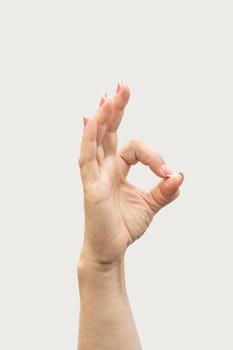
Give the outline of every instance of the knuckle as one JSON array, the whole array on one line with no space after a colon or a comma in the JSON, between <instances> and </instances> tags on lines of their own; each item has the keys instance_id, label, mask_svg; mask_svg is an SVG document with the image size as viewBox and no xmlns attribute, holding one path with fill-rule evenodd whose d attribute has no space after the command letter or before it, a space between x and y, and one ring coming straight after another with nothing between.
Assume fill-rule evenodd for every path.
<instances>
[{"instance_id":1,"label":"knuckle","mask_svg":"<svg viewBox=\"0 0 233 350\"><path fill-rule=\"evenodd\" d=\"M170 200L163 195L161 195L156 198L156 203L159 208L161 208L168 204L169 204Z\"/></svg>"}]
</instances>

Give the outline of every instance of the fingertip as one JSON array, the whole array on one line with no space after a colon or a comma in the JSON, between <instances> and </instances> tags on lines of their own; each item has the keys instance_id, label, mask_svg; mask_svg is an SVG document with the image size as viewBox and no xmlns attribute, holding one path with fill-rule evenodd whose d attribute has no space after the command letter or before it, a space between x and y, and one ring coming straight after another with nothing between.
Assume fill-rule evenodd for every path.
<instances>
[{"instance_id":1,"label":"fingertip","mask_svg":"<svg viewBox=\"0 0 233 350\"><path fill-rule=\"evenodd\" d=\"M112 99L106 95L105 99L103 103L100 107L100 109L105 110L107 110L112 107Z\"/></svg>"},{"instance_id":2,"label":"fingertip","mask_svg":"<svg viewBox=\"0 0 233 350\"><path fill-rule=\"evenodd\" d=\"M130 89L128 85L124 84L123 83L122 89L122 93L125 99L126 101L127 99L127 103L130 97Z\"/></svg>"},{"instance_id":3,"label":"fingertip","mask_svg":"<svg viewBox=\"0 0 233 350\"><path fill-rule=\"evenodd\" d=\"M176 189L183 183L184 179L184 174L181 172L177 173L173 173L168 175L164 178L164 183L170 187L172 189L173 187L174 191Z\"/></svg>"},{"instance_id":4,"label":"fingertip","mask_svg":"<svg viewBox=\"0 0 233 350\"><path fill-rule=\"evenodd\" d=\"M114 97L115 106L120 110L123 110L128 102L130 97L130 89L126 84L122 84L121 88L120 89L116 95Z\"/></svg>"},{"instance_id":5,"label":"fingertip","mask_svg":"<svg viewBox=\"0 0 233 350\"><path fill-rule=\"evenodd\" d=\"M101 97L99 104L99 108L101 108L105 102L107 98L107 94L105 92Z\"/></svg>"},{"instance_id":6,"label":"fingertip","mask_svg":"<svg viewBox=\"0 0 233 350\"><path fill-rule=\"evenodd\" d=\"M123 85L123 81L120 79L117 84L117 86L115 92L116 95L120 92Z\"/></svg>"},{"instance_id":7,"label":"fingertip","mask_svg":"<svg viewBox=\"0 0 233 350\"><path fill-rule=\"evenodd\" d=\"M181 185L183 182L185 177L183 172L179 172L180 175L182 179L181 181Z\"/></svg>"},{"instance_id":8,"label":"fingertip","mask_svg":"<svg viewBox=\"0 0 233 350\"><path fill-rule=\"evenodd\" d=\"M130 89L128 85L126 84L121 80L119 80L117 84L117 86L115 92L115 96L119 95L120 94L125 94L130 95Z\"/></svg>"},{"instance_id":9,"label":"fingertip","mask_svg":"<svg viewBox=\"0 0 233 350\"><path fill-rule=\"evenodd\" d=\"M129 96L130 94L130 88L127 84L123 84L122 87L123 92L128 94Z\"/></svg>"},{"instance_id":10,"label":"fingertip","mask_svg":"<svg viewBox=\"0 0 233 350\"><path fill-rule=\"evenodd\" d=\"M179 196L180 192L179 188L184 178L183 173L178 173L170 175L165 178L161 179L161 180L150 192L154 201L154 207L156 212L160 209L174 200Z\"/></svg>"},{"instance_id":11,"label":"fingertip","mask_svg":"<svg viewBox=\"0 0 233 350\"><path fill-rule=\"evenodd\" d=\"M173 173L167 166L165 163L161 166L160 172L162 173L162 177L168 177L172 175Z\"/></svg>"}]
</instances>

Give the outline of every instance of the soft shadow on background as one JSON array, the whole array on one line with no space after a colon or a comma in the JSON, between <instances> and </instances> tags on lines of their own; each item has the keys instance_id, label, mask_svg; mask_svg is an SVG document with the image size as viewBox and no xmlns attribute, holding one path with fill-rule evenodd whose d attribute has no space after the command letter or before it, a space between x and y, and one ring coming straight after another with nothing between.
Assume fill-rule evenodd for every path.
<instances>
[{"instance_id":1,"label":"soft shadow on background","mask_svg":"<svg viewBox=\"0 0 233 350\"><path fill-rule=\"evenodd\" d=\"M76 349L79 305L76 269L83 233L82 191L77 162L82 126L82 116L94 114L102 93L113 94L118 80L122 79L131 87L131 99L120 129L119 141L120 145L133 137L139 137L162 153L169 167L176 171L183 171L186 177L179 200L159 213L145 236L130 247L126 259L128 293L144 349L179 350L233 349L233 298L232 272L233 267L232 180L232 137L233 51L232 47L233 25L233 7L231 1L109 1L2 1L0 7L0 111L1 175L0 266L1 282L0 295L1 349ZM139 165L130 173L130 179L144 188L150 188L157 180L147 169Z\"/></svg>"}]
</instances>

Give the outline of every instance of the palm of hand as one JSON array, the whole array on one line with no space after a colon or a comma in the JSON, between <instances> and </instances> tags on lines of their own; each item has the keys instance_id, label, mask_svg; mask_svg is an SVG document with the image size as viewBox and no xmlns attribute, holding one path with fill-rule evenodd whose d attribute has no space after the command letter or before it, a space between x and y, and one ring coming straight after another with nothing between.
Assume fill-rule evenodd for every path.
<instances>
[{"instance_id":1,"label":"palm of hand","mask_svg":"<svg viewBox=\"0 0 233 350\"><path fill-rule=\"evenodd\" d=\"M126 175L131 167L118 155L110 158L100 167L100 176L99 180L90 186L85 192L85 210L87 218L86 223L86 228L89 233L89 244L95 247L102 259L109 260L121 255L126 250L127 246L140 237L145 231L152 219L154 214L149 194L146 193L130 183L126 179ZM91 228L88 220L92 217Z\"/></svg>"}]
</instances>

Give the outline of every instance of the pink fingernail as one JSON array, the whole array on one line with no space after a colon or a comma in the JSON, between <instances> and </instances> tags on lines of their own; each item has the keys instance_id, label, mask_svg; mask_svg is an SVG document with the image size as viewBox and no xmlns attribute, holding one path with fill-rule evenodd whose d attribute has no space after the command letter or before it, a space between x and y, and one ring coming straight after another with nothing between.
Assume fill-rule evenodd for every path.
<instances>
[{"instance_id":1,"label":"pink fingernail","mask_svg":"<svg viewBox=\"0 0 233 350\"><path fill-rule=\"evenodd\" d=\"M103 94L99 103L99 107L101 107L103 105L107 98L107 94L105 94L107 93Z\"/></svg>"},{"instance_id":2,"label":"pink fingernail","mask_svg":"<svg viewBox=\"0 0 233 350\"><path fill-rule=\"evenodd\" d=\"M116 92L117 95L120 91L122 87L123 83L123 82L124 81L120 80L117 85Z\"/></svg>"},{"instance_id":3,"label":"pink fingernail","mask_svg":"<svg viewBox=\"0 0 233 350\"><path fill-rule=\"evenodd\" d=\"M163 172L164 176L168 176L172 175L172 171L165 165L167 164L163 164L161 168Z\"/></svg>"},{"instance_id":4,"label":"pink fingernail","mask_svg":"<svg viewBox=\"0 0 233 350\"><path fill-rule=\"evenodd\" d=\"M88 118L84 116L83 117L83 122L84 128L86 126L88 122Z\"/></svg>"}]
</instances>

